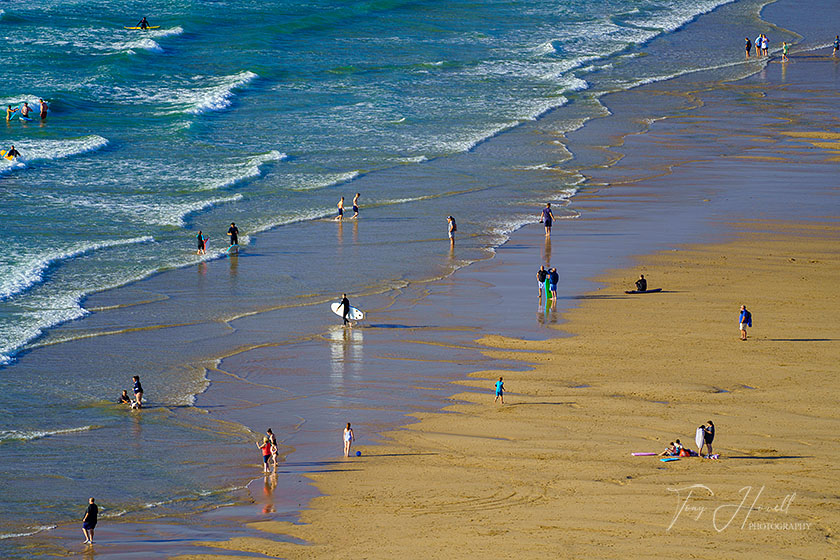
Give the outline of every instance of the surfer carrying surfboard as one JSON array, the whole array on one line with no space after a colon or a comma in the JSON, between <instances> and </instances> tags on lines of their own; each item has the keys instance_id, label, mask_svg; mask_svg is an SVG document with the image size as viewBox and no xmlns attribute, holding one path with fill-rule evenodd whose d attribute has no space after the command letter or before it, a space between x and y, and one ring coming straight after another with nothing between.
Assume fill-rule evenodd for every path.
<instances>
[{"instance_id":1,"label":"surfer carrying surfboard","mask_svg":"<svg viewBox=\"0 0 840 560\"><path fill-rule=\"evenodd\" d=\"M238 245L238 235L239 231L234 222L231 222L230 227L227 233L228 236L230 236L230 246Z\"/></svg>"},{"instance_id":2,"label":"surfer carrying surfboard","mask_svg":"<svg viewBox=\"0 0 840 560\"><path fill-rule=\"evenodd\" d=\"M345 293L342 297L341 302L340 300L340 305L342 309L342 315L343 323L346 327L346 325L350 324L349 317L350 306L349 301Z\"/></svg>"}]
</instances>

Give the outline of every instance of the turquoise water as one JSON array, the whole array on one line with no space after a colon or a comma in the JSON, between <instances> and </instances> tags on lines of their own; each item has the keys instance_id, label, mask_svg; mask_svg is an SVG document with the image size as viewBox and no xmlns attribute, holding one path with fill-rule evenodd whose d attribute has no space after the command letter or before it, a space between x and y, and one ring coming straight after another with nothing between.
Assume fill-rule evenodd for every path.
<instances>
[{"instance_id":1,"label":"turquoise water","mask_svg":"<svg viewBox=\"0 0 840 560\"><path fill-rule=\"evenodd\" d=\"M225 249L227 224L238 222L244 252L254 245L260 232L281 227L288 245L312 255L335 242L336 233L320 220L332 216L339 196L350 198L363 184L362 215L388 216L371 226L377 235L376 253L339 282L325 281L320 293L381 288L409 278L436 276L481 256L534 217L545 199L562 203L575 195L579 176L553 169L571 156L557 143L548 161L503 144L494 155L498 173L488 178L468 157L486 141L555 109L552 133L559 137L599 111L598 95L714 65L745 74L738 32L721 31L737 48L710 58L723 40L712 32L710 45L682 44L676 32L698 15L727 2L720 0L446 2L222 1L196 3L160 2L152 14L147 3L48 1L33 5L0 4L3 105L46 99L51 109L45 121L11 119L2 132L2 147L14 144L23 155L14 164L0 159L0 204L7 248L0 256L0 447L6 484L0 491L0 504L26 514L2 519L2 537L35 532L59 522L78 501L72 482L102 477L103 493L121 497L119 514L174 503L200 508L212 503L229 481L201 474L207 460L230 460L251 434L243 427L215 425L189 406L207 384L202 373L187 372L157 391L155 399L169 407L145 416L142 425L105 405L131 368L92 375L69 364L45 363L36 377L24 376L16 366L29 350L51 341L49 328L84 316L86 296L164 271L220 257ZM324 268L324 259L290 256L270 279L271 297L287 301L313 294L310 278ZM458 262L442 262L435 246L445 236L445 215L456 214L464 239ZM187 432L199 448L225 440L232 449L192 461L160 451L174 449ZM45 483L31 478L35 460L47 463L51 507L27 491ZM131 461L137 468L129 487L107 466ZM437 173L435 163L446 157L458 162L456 179ZM199 229L211 237L207 256L196 256L194 238ZM144 15L161 29L144 32L123 30ZM253 289L243 307L257 310L268 295ZM189 320L211 317L216 308L189 309ZM116 445L129 430L133 444ZM71 442L50 436L75 433ZM95 450L98 462L84 461ZM658 37L662 46L647 48Z\"/></svg>"}]
</instances>

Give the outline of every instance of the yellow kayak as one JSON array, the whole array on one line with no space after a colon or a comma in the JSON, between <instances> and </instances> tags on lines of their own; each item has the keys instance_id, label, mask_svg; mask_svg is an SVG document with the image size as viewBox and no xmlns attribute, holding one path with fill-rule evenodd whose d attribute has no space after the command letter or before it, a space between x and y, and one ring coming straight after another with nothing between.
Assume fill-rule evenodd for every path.
<instances>
[{"instance_id":1,"label":"yellow kayak","mask_svg":"<svg viewBox=\"0 0 840 560\"><path fill-rule=\"evenodd\" d=\"M143 30L145 29L143 28L135 26L129 27L127 26L123 28L129 30ZM159 26L149 26L145 28L146 29L158 29L161 27Z\"/></svg>"}]
</instances>

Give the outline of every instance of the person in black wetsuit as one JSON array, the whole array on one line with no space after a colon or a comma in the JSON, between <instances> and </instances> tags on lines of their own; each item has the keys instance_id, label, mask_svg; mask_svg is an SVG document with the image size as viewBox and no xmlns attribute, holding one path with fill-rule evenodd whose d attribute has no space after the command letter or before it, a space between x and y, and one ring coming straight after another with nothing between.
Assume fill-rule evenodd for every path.
<instances>
[{"instance_id":1,"label":"person in black wetsuit","mask_svg":"<svg viewBox=\"0 0 840 560\"><path fill-rule=\"evenodd\" d=\"M19 151L15 149L14 145L12 145L5 155L5 157L18 157L21 155Z\"/></svg>"},{"instance_id":2,"label":"person in black wetsuit","mask_svg":"<svg viewBox=\"0 0 840 560\"><path fill-rule=\"evenodd\" d=\"M234 222L232 222L229 229L227 233L230 237L230 242L231 246L238 245L238 235L239 231Z\"/></svg>"},{"instance_id":3,"label":"person in black wetsuit","mask_svg":"<svg viewBox=\"0 0 840 560\"><path fill-rule=\"evenodd\" d=\"M541 266L540 270L537 272L538 286L538 296L541 301L543 294L545 288L544 283L548 273L545 269L545 266Z\"/></svg>"},{"instance_id":4,"label":"person in black wetsuit","mask_svg":"<svg viewBox=\"0 0 840 560\"><path fill-rule=\"evenodd\" d=\"M144 30L149 28L150 25L145 16L144 16L137 25L137 27Z\"/></svg>"},{"instance_id":5,"label":"person in black wetsuit","mask_svg":"<svg viewBox=\"0 0 840 560\"><path fill-rule=\"evenodd\" d=\"M647 282L643 275L640 275L640 277L635 283L635 284L637 291L641 292L645 292L647 289Z\"/></svg>"},{"instance_id":6,"label":"person in black wetsuit","mask_svg":"<svg viewBox=\"0 0 840 560\"><path fill-rule=\"evenodd\" d=\"M343 322L345 326L350 324L349 317L349 311L350 307L349 302L345 292L342 297L340 304L342 308L342 314Z\"/></svg>"}]
</instances>

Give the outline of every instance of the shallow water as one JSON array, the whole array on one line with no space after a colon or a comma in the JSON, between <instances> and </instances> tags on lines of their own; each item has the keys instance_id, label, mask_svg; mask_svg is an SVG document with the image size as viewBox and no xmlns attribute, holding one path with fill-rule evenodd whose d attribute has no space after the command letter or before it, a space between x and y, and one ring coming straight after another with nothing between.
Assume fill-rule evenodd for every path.
<instances>
[{"instance_id":1,"label":"shallow water","mask_svg":"<svg viewBox=\"0 0 840 560\"><path fill-rule=\"evenodd\" d=\"M5 10L0 25L5 40L0 56L8 61L3 102L48 100L52 109L45 122L8 122L2 144L14 143L23 154L19 163L0 168L0 201L10 249L0 260L0 351L11 364L0 371L0 446L5 481L0 502L24 514L3 520L4 535L27 533L63 520L80 499L77 481L96 480L114 515L140 515L155 509L189 510L226 501L227 471L209 475L201 468L209 462L239 466L253 462L239 454L256 434L238 423L223 424L189 405L207 385L204 357L237 349L228 321L254 311L289 306L269 331L258 321L236 326L251 341L280 344L313 336L321 326L304 308L340 293L373 294L418 278L434 278L485 256L515 229L532 221L546 198L562 205L575 193L581 179L572 167L557 168L571 156L555 140L600 110L598 95L709 66L709 49L751 18L755 3L731 9L728 25L679 27L722 2L707 1L686 6L683 2L539 3L305 3L217 2L193 6L170 3L148 18L163 29L142 33L120 29L135 22L143 4L54 2ZM200 263L192 248L198 229L211 237L208 259L222 256L231 220L243 231L241 255L230 259L225 283L206 277L219 269L202 265L161 276L112 297L87 295L165 270ZM116 413L108 403L134 372L142 372L152 407L141 416ZM362 220L341 225L329 222L338 197L362 192ZM719 78L740 76L756 69L736 49L714 59ZM458 256L443 251L447 214L459 218ZM255 233L280 226L282 249L263 247ZM114 309L52 331L45 328L95 311ZM360 349L352 340L330 345L338 355ZM270 249L274 267L248 267ZM394 385L394 415L409 397ZM136 345L160 350L137 363ZM76 339L72 361L57 342ZM524 122L522 134L497 135ZM559 207L557 217L575 217L575 211ZM187 346L166 343L173 331ZM549 120L531 121L557 106Z\"/></svg>"}]
</instances>

